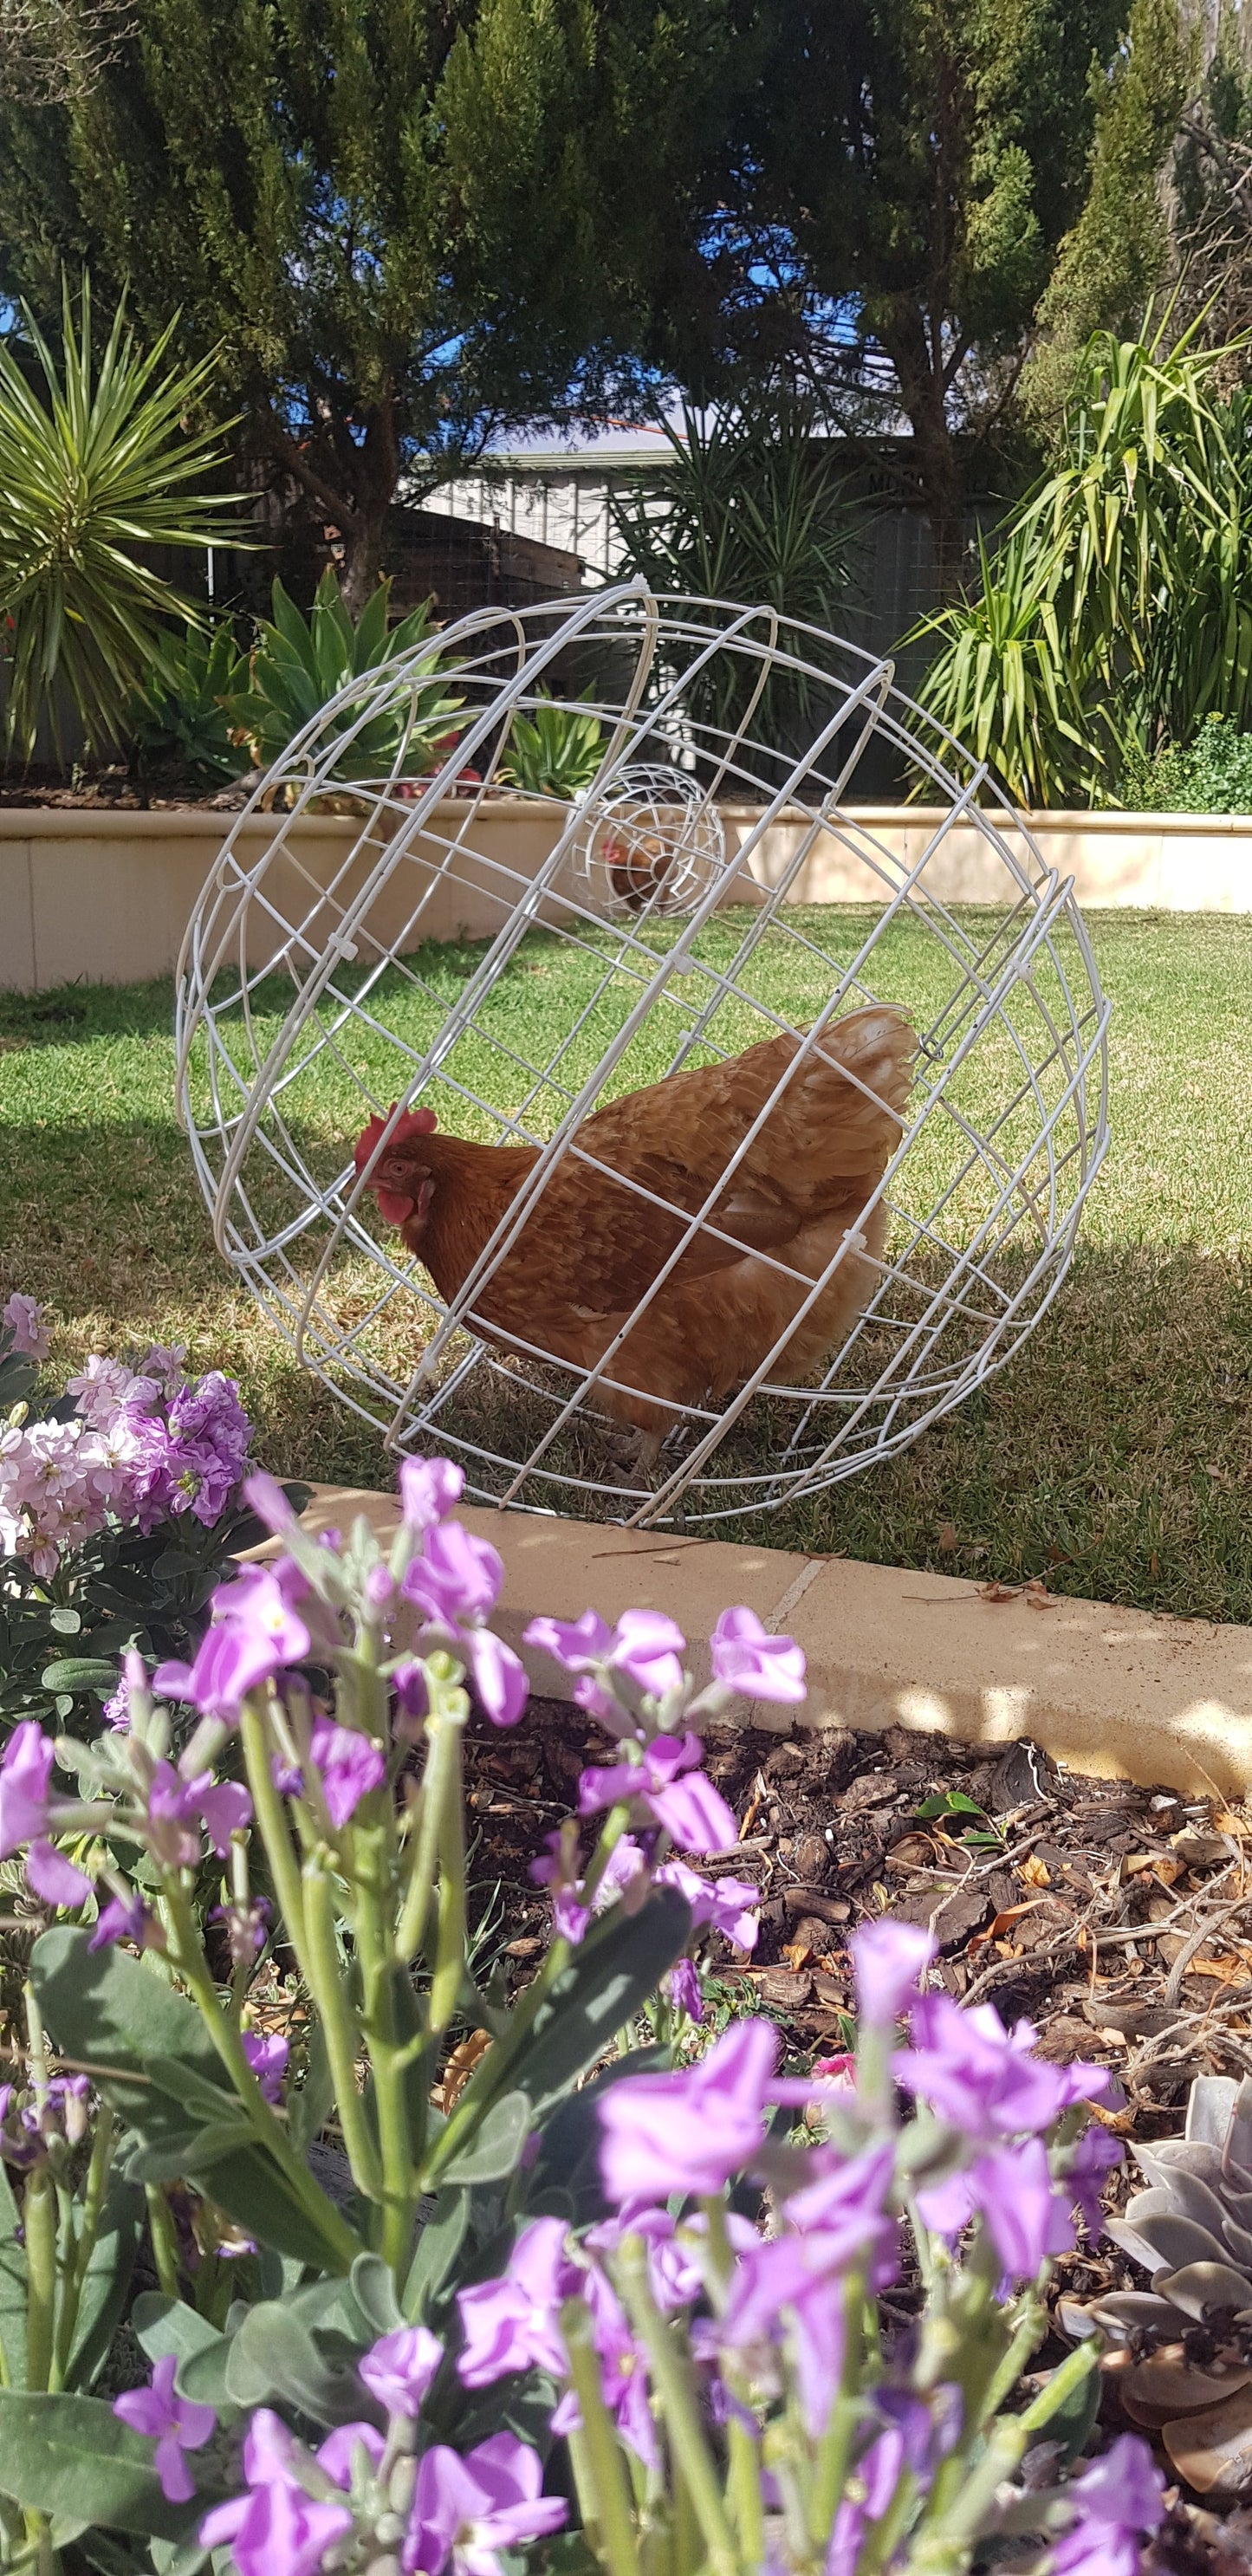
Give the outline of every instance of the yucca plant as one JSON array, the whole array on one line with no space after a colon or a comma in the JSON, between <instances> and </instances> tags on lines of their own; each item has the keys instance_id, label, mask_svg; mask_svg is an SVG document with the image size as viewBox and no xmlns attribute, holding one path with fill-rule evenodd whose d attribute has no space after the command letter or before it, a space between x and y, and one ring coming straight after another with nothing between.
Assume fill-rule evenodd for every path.
<instances>
[{"instance_id":1,"label":"yucca plant","mask_svg":"<svg viewBox=\"0 0 1252 2576\"><path fill-rule=\"evenodd\" d=\"M518 712L513 715L506 751L500 765L500 778L527 793L542 794L570 802L591 784L601 763L604 746L603 726L593 714L580 714L576 706L564 706L540 694L530 717Z\"/></svg>"},{"instance_id":2,"label":"yucca plant","mask_svg":"<svg viewBox=\"0 0 1252 2576\"><path fill-rule=\"evenodd\" d=\"M202 611L142 559L144 550L160 547L194 550L239 539L230 493L205 490L204 481L223 461L219 428L185 429L208 395L216 369L212 357L190 367L166 366L176 318L145 352L119 307L97 366L92 356L90 283L83 279L77 328L68 285L64 289L60 364L25 307L22 324L44 382L39 391L29 383L11 348L0 344L0 615L6 623L7 741L29 760L45 710L60 753L59 695L69 694L90 753L123 737L129 700L157 653L162 628L172 619L193 624Z\"/></svg>"},{"instance_id":3,"label":"yucca plant","mask_svg":"<svg viewBox=\"0 0 1252 2576\"><path fill-rule=\"evenodd\" d=\"M940 648L919 694L928 710L987 760L1011 795L1034 804L1101 796L1113 803L1165 738L1185 746L1211 710L1231 715L1242 726L1252 714L1252 503L1244 399L1224 405L1214 391L1218 364L1232 353L1195 345L1203 316L1170 348L1168 312L1155 331L1123 343L1107 332L1095 334L1085 351L1061 463L1026 497L993 552L982 551L981 590L923 623L916 633L939 639Z\"/></svg>"},{"instance_id":4,"label":"yucca plant","mask_svg":"<svg viewBox=\"0 0 1252 2576\"><path fill-rule=\"evenodd\" d=\"M163 638L143 683L131 702L131 717L139 772L146 777L170 775L201 789L237 778L248 764L248 751L237 740L227 706L247 669L229 622L223 622L212 633L200 628Z\"/></svg>"},{"instance_id":5,"label":"yucca plant","mask_svg":"<svg viewBox=\"0 0 1252 2576\"><path fill-rule=\"evenodd\" d=\"M642 574L657 593L755 603L775 610L781 620L835 629L851 580L855 530L844 468L835 459L811 405L778 391L752 408L703 416L684 407L681 433L666 426L671 452L659 505L654 490L610 499L627 571ZM750 658L722 653L697 676L690 696L695 714L717 732L732 735L751 707L759 675ZM781 751L796 745L811 720L814 687L803 674L772 669L752 713L753 734ZM809 640L800 649L802 659L813 657Z\"/></svg>"},{"instance_id":6,"label":"yucca plant","mask_svg":"<svg viewBox=\"0 0 1252 2576\"><path fill-rule=\"evenodd\" d=\"M272 590L273 618L260 624L246 687L235 692L229 704L230 719L249 744L256 767L269 767L316 714L351 680L400 660L429 638L430 649L371 717L352 732L329 776L350 783L370 779L420 776L430 771L457 734L456 713L464 701L450 693L428 601L388 629L389 579L381 582L354 627L333 571L327 566L319 582L312 610L307 619L277 578Z\"/></svg>"}]
</instances>

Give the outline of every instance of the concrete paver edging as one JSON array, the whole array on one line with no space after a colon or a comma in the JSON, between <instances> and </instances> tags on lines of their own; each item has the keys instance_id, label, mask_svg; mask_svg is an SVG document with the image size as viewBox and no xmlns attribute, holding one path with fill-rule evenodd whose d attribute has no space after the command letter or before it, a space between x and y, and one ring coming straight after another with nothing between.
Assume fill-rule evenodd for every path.
<instances>
[{"instance_id":1,"label":"concrete paver edging","mask_svg":"<svg viewBox=\"0 0 1252 2576\"><path fill-rule=\"evenodd\" d=\"M674 1616L692 1642L696 1674L707 1678L707 1637L720 1611L730 1603L751 1606L767 1628L795 1636L808 1655L809 1699L800 1711L755 1703L743 1717L776 1732L840 1724L873 1731L896 1725L993 1747L1026 1735L1078 1772L1125 1778L1194 1795L1237 1794L1252 1789L1252 1628L1170 1618L1064 1596L1040 1607L1024 1596L988 1601L976 1585L943 1576L768 1548L466 1507L459 1517L500 1551L506 1574L494 1626L524 1658L533 1687L563 1697L569 1681L549 1658L522 1646L522 1631L540 1613L571 1619L592 1605L610 1622L627 1606L649 1606ZM358 1512L386 1539L399 1517L395 1495L320 1486L306 1509L307 1526L348 1530Z\"/></svg>"}]
</instances>

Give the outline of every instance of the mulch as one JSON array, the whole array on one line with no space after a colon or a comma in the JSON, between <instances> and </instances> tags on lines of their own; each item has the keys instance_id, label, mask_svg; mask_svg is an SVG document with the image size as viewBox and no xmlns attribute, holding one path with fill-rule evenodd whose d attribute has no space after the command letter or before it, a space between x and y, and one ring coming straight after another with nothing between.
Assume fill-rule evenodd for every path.
<instances>
[{"instance_id":1,"label":"mulch","mask_svg":"<svg viewBox=\"0 0 1252 2576\"><path fill-rule=\"evenodd\" d=\"M838 2048L852 2001L848 1942L859 1921L886 1913L935 1930L944 1985L964 2004L991 2000L1007 2022L1025 2014L1037 2026L1042 2054L1061 2061L1094 2056L1114 2068L1141 2136L1168 2132L1196 2072L1252 2073L1252 1814L1235 1805L1068 1773L1026 1741L992 1752L897 1728L873 1735L832 1727L783 1737L748 1727L706 1729L707 1769L735 1813L741 1837L734 1852L700 1866L752 1881L761 1893L761 1936L749 1960L725 1950L724 1981L747 1987L799 2052ZM523 1728L504 1734L477 1720L467 1749L469 1811L477 1826L472 1871L482 1904L491 1892L507 1954L524 1963L546 1946L547 1901L526 1874L543 1837L574 1807L579 1771L610 1754L606 1736L569 1703L532 1697Z\"/></svg>"},{"instance_id":2,"label":"mulch","mask_svg":"<svg viewBox=\"0 0 1252 2576\"><path fill-rule=\"evenodd\" d=\"M1028 2017L1043 2055L1059 2062L1093 2058L1113 2071L1117 2094L1104 2122L1130 2145L1179 2132L1193 2075L1252 2073L1252 1803L1197 1798L1064 1771L1028 1741L990 1751L896 1728L877 1735L832 1727L784 1737L745 1726L705 1729L708 1771L735 1812L741 1838L733 1852L700 1868L749 1880L761 1891L761 1934L750 1957L725 1947L714 1973L724 2001L776 2019L788 2054L804 2063L847 2045L853 1999L848 1941L859 1922L885 1914L934 1928L943 1983L964 2005L991 2002L1006 2023ZM606 1737L572 1704L532 1697L523 1726L502 1734L477 1717L466 1744L473 1903L490 1927L489 1946L526 1983L548 1942L548 1901L526 1868L546 1834L574 1809L579 1771L611 1755ZM1169 2520L1143 2563L1178 2576L1251 2576L1252 2510L1247 2501L1199 2501L1174 2485ZM1054 2289L1086 2300L1113 2287L1146 2288L1146 2277L1106 2240L1059 2262ZM1101 2396L1101 2441L1129 2428L1111 2377ZM1118 2207L1143 2183L1128 2158L1108 2197ZM1035 2368L1056 2364L1068 2346L1050 2335Z\"/></svg>"}]
</instances>

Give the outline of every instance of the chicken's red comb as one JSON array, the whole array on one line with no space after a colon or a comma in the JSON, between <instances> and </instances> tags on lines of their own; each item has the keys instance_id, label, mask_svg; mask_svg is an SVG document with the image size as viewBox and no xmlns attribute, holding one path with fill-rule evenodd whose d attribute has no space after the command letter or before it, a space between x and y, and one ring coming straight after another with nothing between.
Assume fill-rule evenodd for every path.
<instances>
[{"instance_id":1,"label":"chicken's red comb","mask_svg":"<svg viewBox=\"0 0 1252 2576\"><path fill-rule=\"evenodd\" d=\"M392 1146L401 1145L414 1136L432 1132L437 1126L436 1112L430 1107L419 1107L401 1115L396 1122L389 1141ZM380 1113L371 1119L358 1139L354 1154L355 1168L359 1174L369 1161L390 1120L395 1118L396 1103L385 1116Z\"/></svg>"}]
</instances>

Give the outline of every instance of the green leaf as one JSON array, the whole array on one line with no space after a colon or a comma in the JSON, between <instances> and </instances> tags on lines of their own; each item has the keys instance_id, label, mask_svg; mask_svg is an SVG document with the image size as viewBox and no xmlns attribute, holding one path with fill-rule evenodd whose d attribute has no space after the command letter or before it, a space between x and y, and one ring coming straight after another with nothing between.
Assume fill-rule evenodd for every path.
<instances>
[{"instance_id":1,"label":"green leaf","mask_svg":"<svg viewBox=\"0 0 1252 2576\"><path fill-rule=\"evenodd\" d=\"M42 2512L56 2519L180 2541L205 2512L203 2496L181 2506L167 2504L153 2470L153 2443L121 2422L106 2402L82 2395L0 2390L0 2490L26 2509Z\"/></svg>"},{"instance_id":2,"label":"green leaf","mask_svg":"<svg viewBox=\"0 0 1252 2576\"><path fill-rule=\"evenodd\" d=\"M173 2353L181 2363L195 2355L218 2346L224 2347L227 2340L201 2313L186 2302L159 2292L144 2292L135 2300L130 2321L146 2355L153 2363Z\"/></svg>"},{"instance_id":3,"label":"green leaf","mask_svg":"<svg viewBox=\"0 0 1252 2576\"><path fill-rule=\"evenodd\" d=\"M3 2352L6 2379L11 2388L24 2389L27 2376L27 2262L20 2236L19 2215L6 2168L0 2162L0 2348Z\"/></svg>"},{"instance_id":4,"label":"green leaf","mask_svg":"<svg viewBox=\"0 0 1252 2576\"><path fill-rule=\"evenodd\" d=\"M436 2195L430 2217L421 2229L403 2294L403 2315L409 2323L429 2322L440 2301L440 2295L464 2243L470 2216L470 2197L468 2191L455 2189L442 2190Z\"/></svg>"},{"instance_id":5,"label":"green leaf","mask_svg":"<svg viewBox=\"0 0 1252 2576\"><path fill-rule=\"evenodd\" d=\"M375 2411L364 2393L355 2368L333 2368L323 2357L307 2324L288 2302L264 2302L248 2311L230 2342L225 2359L225 2389L232 2402L246 2408L282 2400L314 2420L328 2424L356 2420Z\"/></svg>"},{"instance_id":6,"label":"green leaf","mask_svg":"<svg viewBox=\"0 0 1252 2576\"><path fill-rule=\"evenodd\" d=\"M145 2210L143 2196L116 2170L111 2175L97 2235L84 2278L73 2342L70 2350L65 2383L68 2388L89 2387L104 2364L128 2298Z\"/></svg>"},{"instance_id":7,"label":"green leaf","mask_svg":"<svg viewBox=\"0 0 1252 2576\"><path fill-rule=\"evenodd\" d=\"M685 1948L692 1932L692 1909L675 1888L656 1889L638 1913L630 1915L618 1907L580 1945L540 2007L527 2042L508 2067L511 2080L526 2090L537 2118L563 2096L604 2051L615 2033L632 2019Z\"/></svg>"},{"instance_id":8,"label":"green leaf","mask_svg":"<svg viewBox=\"0 0 1252 2576\"><path fill-rule=\"evenodd\" d=\"M40 1677L45 1690L58 1694L75 1694L90 1690L106 1689L111 1692L116 1685L118 1677L115 1663L97 1658L80 1657L57 1660L47 1666Z\"/></svg>"},{"instance_id":9,"label":"green leaf","mask_svg":"<svg viewBox=\"0 0 1252 2576\"><path fill-rule=\"evenodd\" d=\"M338 2235L322 2235L315 2217L262 2146L233 2144L226 2131L238 2138L239 2103L221 2077L219 2060L197 2008L160 1977L114 1947L91 1953L86 1931L57 1926L40 1937L31 1954L30 1973L46 2028L66 2055L113 2070L96 2078L99 2088L129 2127L152 2179L162 2170L196 2180L196 2151L204 2156L212 2198L261 2243L332 2271L341 2269ZM150 2079L150 2066L177 2064L219 2105L220 2131L207 2130L198 2112Z\"/></svg>"},{"instance_id":10,"label":"green leaf","mask_svg":"<svg viewBox=\"0 0 1252 2576\"><path fill-rule=\"evenodd\" d=\"M532 2125L531 2103L528 2093L516 2089L500 2097L491 2107L466 2148L443 2169L441 2184L467 2186L498 2180L516 2170L522 2148Z\"/></svg>"},{"instance_id":11,"label":"green leaf","mask_svg":"<svg viewBox=\"0 0 1252 2576\"><path fill-rule=\"evenodd\" d=\"M397 2300L391 2267L374 2253L364 2253L355 2260L348 2278L348 2286L374 2337L388 2334L402 2326L405 2321Z\"/></svg>"}]
</instances>

